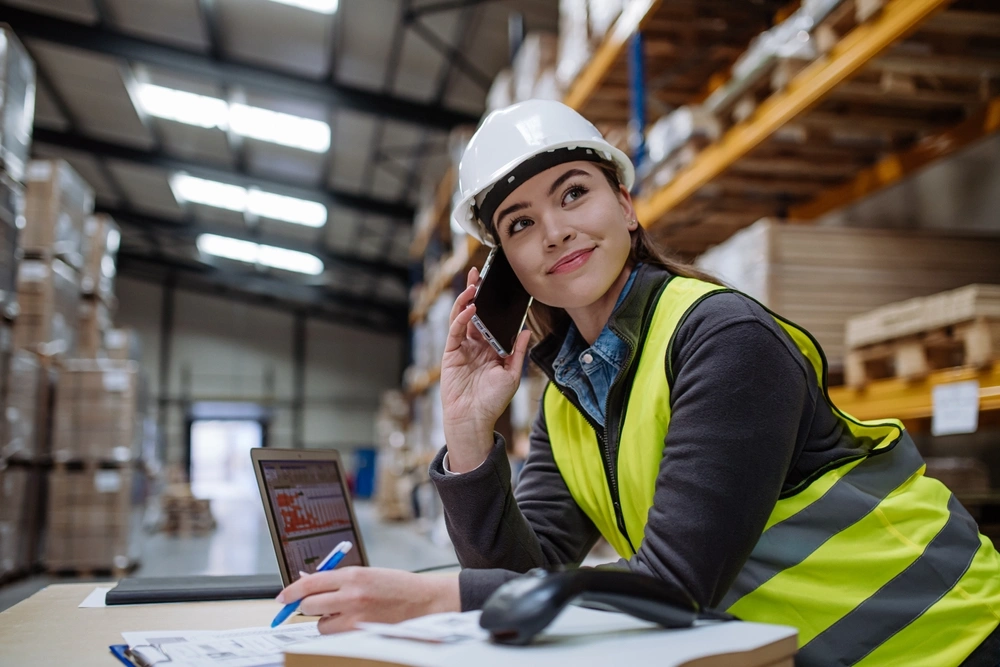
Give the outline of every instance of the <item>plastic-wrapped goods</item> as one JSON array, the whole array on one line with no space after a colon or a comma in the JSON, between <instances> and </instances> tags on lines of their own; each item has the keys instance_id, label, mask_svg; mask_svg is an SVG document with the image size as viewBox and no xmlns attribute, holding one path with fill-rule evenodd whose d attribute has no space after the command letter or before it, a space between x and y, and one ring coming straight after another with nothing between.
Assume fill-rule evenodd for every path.
<instances>
[{"instance_id":1,"label":"plastic-wrapped goods","mask_svg":"<svg viewBox=\"0 0 1000 667\"><path fill-rule=\"evenodd\" d=\"M1 401L5 411L0 416L0 460L13 459L29 461L47 452L41 451L44 445L41 441L45 433L45 425L41 423L47 414L46 399L48 395L47 376L48 372L39 362L34 354L20 350L14 352L10 357L6 376L3 380Z\"/></svg>"},{"instance_id":2,"label":"plastic-wrapped goods","mask_svg":"<svg viewBox=\"0 0 1000 667\"><path fill-rule=\"evenodd\" d=\"M486 113L509 106L513 103L513 88L512 71L509 69L504 69L497 74L493 82L487 95L486 104Z\"/></svg>"},{"instance_id":3,"label":"plastic-wrapped goods","mask_svg":"<svg viewBox=\"0 0 1000 667\"><path fill-rule=\"evenodd\" d=\"M52 444L53 458L58 461L86 460L123 462L136 458L141 441L141 380L138 362L128 361L70 359L61 373L55 394Z\"/></svg>"},{"instance_id":4,"label":"plastic-wrapped goods","mask_svg":"<svg viewBox=\"0 0 1000 667\"><path fill-rule=\"evenodd\" d=\"M118 226L111 217L105 214L96 214L88 217L85 222L82 249L84 259L81 286L82 294L94 295L108 303L114 298L114 281L116 273L116 259L121 237Z\"/></svg>"},{"instance_id":5,"label":"plastic-wrapped goods","mask_svg":"<svg viewBox=\"0 0 1000 667\"><path fill-rule=\"evenodd\" d=\"M79 310L79 322L77 334L77 356L86 359L94 359L106 356L105 347L105 334L110 330L112 325L111 315L108 305L100 300L88 297L81 300Z\"/></svg>"},{"instance_id":6,"label":"plastic-wrapped goods","mask_svg":"<svg viewBox=\"0 0 1000 667\"><path fill-rule=\"evenodd\" d=\"M563 87L559 84L555 68L546 68L540 75L533 91L532 96L533 99L538 99L560 101L563 99L564 95Z\"/></svg>"},{"instance_id":7,"label":"plastic-wrapped goods","mask_svg":"<svg viewBox=\"0 0 1000 667\"><path fill-rule=\"evenodd\" d=\"M82 263L82 238L87 217L94 211L94 191L64 160L35 160L29 163L26 179L26 205L25 214L26 224L22 234L21 246L25 249L26 256L60 256L78 269Z\"/></svg>"},{"instance_id":8,"label":"plastic-wrapped goods","mask_svg":"<svg viewBox=\"0 0 1000 667\"><path fill-rule=\"evenodd\" d=\"M691 140L697 138L703 138L709 141L716 141L721 134L720 124L712 114L700 106L683 106L657 121L648 131L646 139L647 154L651 162L656 163L666 160Z\"/></svg>"},{"instance_id":9,"label":"plastic-wrapped goods","mask_svg":"<svg viewBox=\"0 0 1000 667\"><path fill-rule=\"evenodd\" d=\"M555 34L546 32L532 32L526 36L514 59L512 70L514 97L515 101L522 101L531 99L540 77L545 70L556 66L556 56L558 45L558 38Z\"/></svg>"},{"instance_id":10,"label":"plastic-wrapped goods","mask_svg":"<svg viewBox=\"0 0 1000 667\"><path fill-rule=\"evenodd\" d=\"M800 12L811 20L814 27L824 20L831 14L831 12L847 0L803 0L801 4Z\"/></svg>"},{"instance_id":11,"label":"plastic-wrapped goods","mask_svg":"<svg viewBox=\"0 0 1000 667\"><path fill-rule=\"evenodd\" d=\"M590 36L588 20L587 0L560 0L559 37L556 71L557 82L561 88L568 89L582 69L591 59L593 52Z\"/></svg>"},{"instance_id":12,"label":"plastic-wrapped goods","mask_svg":"<svg viewBox=\"0 0 1000 667\"><path fill-rule=\"evenodd\" d=\"M43 472L33 467L23 466L0 467L0 580L23 573L37 563L40 526L39 509L41 505Z\"/></svg>"},{"instance_id":13,"label":"plastic-wrapped goods","mask_svg":"<svg viewBox=\"0 0 1000 667\"><path fill-rule=\"evenodd\" d=\"M454 127L450 132L448 138L448 151L453 165L457 168L460 163L465 150L475 131L475 127L467 125L462 125Z\"/></svg>"},{"instance_id":14,"label":"plastic-wrapped goods","mask_svg":"<svg viewBox=\"0 0 1000 667\"><path fill-rule=\"evenodd\" d=\"M0 23L0 168L18 183L23 180L31 143L34 118L36 79L35 66L23 45L18 40L9 26Z\"/></svg>"},{"instance_id":15,"label":"plastic-wrapped goods","mask_svg":"<svg viewBox=\"0 0 1000 667\"><path fill-rule=\"evenodd\" d=\"M106 468L91 466L57 468L50 472L48 488L48 510L45 555L45 565L50 571L84 569L125 571L136 563L143 501L141 473L125 467Z\"/></svg>"},{"instance_id":16,"label":"plastic-wrapped goods","mask_svg":"<svg viewBox=\"0 0 1000 667\"><path fill-rule=\"evenodd\" d=\"M19 312L14 329L14 344L16 348L29 349L47 355L71 356L76 350L76 332L80 299L79 278L75 271L59 259L47 260L22 260L18 270L18 292Z\"/></svg>"},{"instance_id":17,"label":"plastic-wrapped goods","mask_svg":"<svg viewBox=\"0 0 1000 667\"><path fill-rule=\"evenodd\" d=\"M141 340L137 332L130 328L108 329L104 336L104 347L107 358L120 361L141 361Z\"/></svg>"},{"instance_id":18,"label":"plastic-wrapped goods","mask_svg":"<svg viewBox=\"0 0 1000 667\"><path fill-rule=\"evenodd\" d=\"M614 24L628 3L628 0L588 0L588 9L590 26L592 35L598 40L602 39Z\"/></svg>"},{"instance_id":19,"label":"plastic-wrapped goods","mask_svg":"<svg viewBox=\"0 0 1000 667\"><path fill-rule=\"evenodd\" d=\"M19 231L24 225L24 203L23 188L0 172L0 316L4 316L12 319L16 314L16 302L17 252Z\"/></svg>"}]
</instances>

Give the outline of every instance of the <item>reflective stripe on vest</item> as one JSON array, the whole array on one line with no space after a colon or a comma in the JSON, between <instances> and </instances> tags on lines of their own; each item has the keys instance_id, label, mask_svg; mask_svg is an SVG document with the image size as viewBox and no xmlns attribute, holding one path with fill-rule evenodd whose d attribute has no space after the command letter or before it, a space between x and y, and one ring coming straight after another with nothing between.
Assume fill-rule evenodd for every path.
<instances>
[{"instance_id":1,"label":"reflective stripe on vest","mask_svg":"<svg viewBox=\"0 0 1000 667\"><path fill-rule=\"evenodd\" d=\"M720 607L744 619L796 626L801 650L796 665L958 665L1000 622L1000 555L942 483L924 476L923 461L898 419L864 423L831 406L867 454L836 463L781 495L767 522L764 532ZM670 418L669 347L680 323L698 302L726 289L687 278L672 278L658 301L629 396L616 465L621 504L627 530L638 549L652 502ZM553 456L573 498L622 557L631 558L632 551L618 530L595 433L574 405L550 382L543 402ZM826 360L809 333L771 313L814 368L826 401Z\"/></svg>"}]
</instances>

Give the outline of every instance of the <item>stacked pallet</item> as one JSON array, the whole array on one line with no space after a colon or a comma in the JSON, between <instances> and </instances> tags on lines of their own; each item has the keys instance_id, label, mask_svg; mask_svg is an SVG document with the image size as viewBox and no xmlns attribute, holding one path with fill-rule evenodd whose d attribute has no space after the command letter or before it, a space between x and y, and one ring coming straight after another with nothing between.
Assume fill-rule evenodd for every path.
<instances>
[{"instance_id":1,"label":"stacked pallet","mask_svg":"<svg viewBox=\"0 0 1000 667\"><path fill-rule=\"evenodd\" d=\"M159 528L163 531L176 536L199 535L204 534L214 529L216 525L210 506L210 500L196 498L193 494L189 483L175 483L167 486L160 497L162 516Z\"/></svg>"},{"instance_id":2,"label":"stacked pallet","mask_svg":"<svg viewBox=\"0 0 1000 667\"><path fill-rule=\"evenodd\" d=\"M699 257L697 265L758 300L772 310L808 330L820 341L833 370L843 370L846 356L845 331L849 319L883 305L975 283L1000 283L1000 240L919 233L908 230L883 230L789 225L765 218Z\"/></svg>"},{"instance_id":3,"label":"stacked pallet","mask_svg":"<svg viewBox=\"0 0 1000 667\"><path fill-rule=\"evenodd\" d=\"M6 25L0 25L0 581L28 573L37 563L43 476L39 457L44 456L44 431L36 427L36 413L39 409L40 388L45 384L41 369L33 356L16 349L12 326L18 315L17 283L19 267L19 239L24 223L24 182L33 122L35 79L35 67L24 47Z\"/></svg>"},{"instance_id":4,"label":"stacked pallet","mask_svg":"<svg viewBox=\"0 0 1000 667\"><path fill-rule=\"evenodd\" d=\"M847 353L845 371L846 384L858 388L870 381L890 377L898 377L910 380L923 377L934 370L959 366L986 367L1000 359L1000 285L971 285L951 291L895 303L849 319L846 328Z\"/></svg>"}]
</instances>

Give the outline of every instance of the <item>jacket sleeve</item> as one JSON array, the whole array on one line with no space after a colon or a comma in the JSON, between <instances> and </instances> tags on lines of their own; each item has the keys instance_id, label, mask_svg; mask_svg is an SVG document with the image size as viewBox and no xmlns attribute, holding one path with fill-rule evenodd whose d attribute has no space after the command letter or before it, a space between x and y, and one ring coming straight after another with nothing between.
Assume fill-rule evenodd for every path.
<instances>
[{"instance_id":1,"label":"jacket sleeve","mask_svg":"<svg viewBox=\"0 0 1000 667\"><path fill-rule=\"evenodd\" d=\"M519 477L516 492L512 490L511 473L503 438L495 434L494 447L486 461L476 469L460 475L446 475L442 464L445 448L439 453L430 466L430 476L442 500L447 527L463 570L460 575L460 591L463 610L479 608L496 588L505 581L532 568L581 562L595 543L598 534L595 526L572 498L553 459L543 413L540 409L530 437L530 453Z\"/></svg>"},{"instance_id":2,"label":"jacket sleeve","mask_svg":"<svg viewBox=\"0 0 1000 667\"><path fill-rule=\"evenodd\" d=\"M671 386L671 420L641 547L631 559L619 561L619 566L667 581L700 606L714 606L721 601L752 551L778 499L782 485L815 406L813 392L809 391L810 374L799 352L770 316L755 304L738 295L721 294L706 300L693 310L683 331L679 328L675 339L674 380Z\"/></svg>"}]
</instances>

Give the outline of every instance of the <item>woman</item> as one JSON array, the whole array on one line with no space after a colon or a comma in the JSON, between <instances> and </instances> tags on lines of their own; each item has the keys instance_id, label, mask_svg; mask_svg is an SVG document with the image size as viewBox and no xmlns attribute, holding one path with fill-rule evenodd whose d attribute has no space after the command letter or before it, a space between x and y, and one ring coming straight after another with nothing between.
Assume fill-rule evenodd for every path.
<instances>
[{"instance_id":1,"label":"woman","mask_svg":"<svg viewBox=\"0 0 1000 667\"><path fill-rule=\"evenodd\" d=\"M698 607L722 608L746 620L787 624L799 628L799 664L1000 665L1000 556L943 484L923 476L923 462L898 420L859 423L829 404L825 360L812 337L748 298L664 257L653 248L635 216L629 192L634 176L631 163L578 114L556 102L528 101L491 114L472 138L460 168L461 201L453 217L483 241L501 246L522 284L535 299L530 326L541 339L531 357L551 379L531 436L531 451L514 495L503 441L492 429L517 388L530 333L522 332L510 357L501 360L471 326L476 269L456 301L442 365L441 383L446 443L430 470L444 504L448 527L464 570L455 580L373 570L308 576L285 591L286 601L304 596L305 613L339 613L323 629L343 629L356 619L393 620L431 611L477 608L500 583L531 568L581 562L600 535L620 554L619 567L661 578Z\"/></svg>"}]
</instances>

